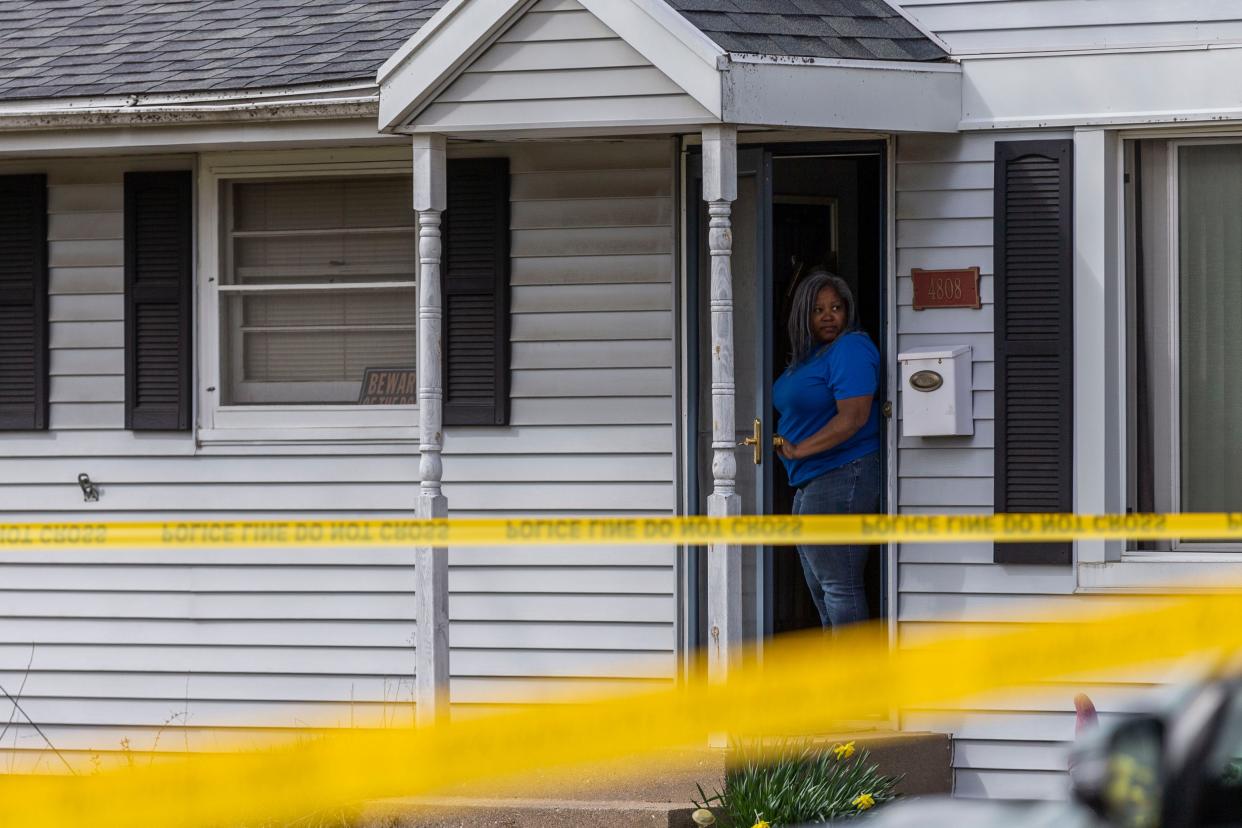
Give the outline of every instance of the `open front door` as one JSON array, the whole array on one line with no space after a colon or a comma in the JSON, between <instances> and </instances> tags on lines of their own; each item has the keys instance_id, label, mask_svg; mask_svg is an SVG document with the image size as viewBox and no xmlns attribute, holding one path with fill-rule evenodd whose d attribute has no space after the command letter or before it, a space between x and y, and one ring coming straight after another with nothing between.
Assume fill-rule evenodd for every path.
<instances>
[{"instance_id":1,"label":"open front door","mask_svg":"<svg viewBox=\"0 0 1242 828\"><path fill-rule=\"evenodd\" d=\"M884 194L882 144L739 147L737 198L732 209L737 488L744 514L790 513L793 492L771 445L778 425L770 390L790 359L786 325L792 294L801 278L814 267L824 267L843 277L855 292L860 324L884 353ZM695 476L691 484L691 500L701 512L712 487L711 368L709 218L702 196L700 157L690 156L687 197L691 208L687 240L691 282L687 319L692 341L689 368L690 408ZM743 548L742 614L745 637L759 641L771 635L820 625L795 548ZM867 573L868 596L872 617L884 617L882 554L876 549ZM697 630L705 630L706 578L700 568L690 582L697 587Z\"/></svg>"}]
</instances>

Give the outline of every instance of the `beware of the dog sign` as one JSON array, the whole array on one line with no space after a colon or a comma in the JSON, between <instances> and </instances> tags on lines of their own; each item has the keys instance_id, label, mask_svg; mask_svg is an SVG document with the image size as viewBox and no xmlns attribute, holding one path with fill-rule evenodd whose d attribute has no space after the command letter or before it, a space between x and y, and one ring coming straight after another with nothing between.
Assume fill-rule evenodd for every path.
<instances>
[{"instance_id":1,"label":"beware of the dog sign","mask_svg":"<svg viewBox=\"0 0 1242 828\"><path fill-rule=\"evenodd\" d=\"M360 405L417 405L417 393L416 370L412 368L366 368L358 401Z\"/></svg>"}]
</instances>

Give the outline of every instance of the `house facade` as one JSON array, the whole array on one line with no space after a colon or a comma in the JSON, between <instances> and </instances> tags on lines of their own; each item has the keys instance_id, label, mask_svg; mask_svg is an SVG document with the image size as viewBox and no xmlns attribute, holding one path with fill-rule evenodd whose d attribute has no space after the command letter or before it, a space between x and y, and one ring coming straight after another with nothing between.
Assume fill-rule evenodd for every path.
<instances>
[{"instance_id":1,"label":"house facade","mask_svg":"<svg viewBox=\"0 0 1242 828\"><path fill-rule=\"evenodd\" d=\"M360 4L205 4L165 18L136 2L60 20L13 10L0 60L0 237L8 254L0 272L0 506L5 522L540 515L754 514L787 509L790 492L766 447L777 430L769 390L787 355L781 334L788 293L809 266L829 265L849 281L886 365L886 508L895 513L1232 510L1230 369L1242 196L1242 101L1231 83L1242 55L1242 18L1222 2L1187 13L1154 0L960 2L605 0L378 0ZM411 720L576 692L678 680L702 647L714 672L730 670L728 646L814 623L795 560L784 551L730 548L332 549L0 551L0 684L22 704L0 703L5 767L26 770L222 744L262 731ZM949 630L1038 621L1057 608L1104 607L1221 578L1237 554L1226 545L1081 542L1070 545L911 544L878 549L868 585L895 647ZM1106 716L1145 696L1168 672L1092 676L948 710L901 710L897 726L953 734L956 793L984 797L1062 797L1075 692L1089 692ZM934 352L968 354L969 412L956 434L922 422L901 366Z\"/></svg>"}]
</instances>

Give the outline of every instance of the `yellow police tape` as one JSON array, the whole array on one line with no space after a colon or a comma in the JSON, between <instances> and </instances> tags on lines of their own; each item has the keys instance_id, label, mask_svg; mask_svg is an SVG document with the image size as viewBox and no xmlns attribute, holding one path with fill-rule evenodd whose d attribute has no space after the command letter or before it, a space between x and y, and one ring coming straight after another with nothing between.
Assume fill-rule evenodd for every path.
<instances>
[{"instance_id":1,"label":"yellow police tape","mask_svg":"<svg viewBox=\"0 0 1242 828\"><path fill-rule=\"evenodd\" d=\"M1075 539L1242 539L1242 513L1178 514L1077 515L1073 514L756 516L720 517L615 517L408 520L199 521L161 522L16 523L0 524L0 549L88 547L210 547L449 546L650 545L726 543L740 545L773 545L965 541L1067 541Z\"/></svg>"},{"instance_id":2,"label":"yellow police tape","mask_svg":"<svg viewBox=\"0 0 1242 828\"><path fill-rule=\"evenodd\" d=\"M727 733L736 738L833 732L842 722L881 709L940 708L985 691L1165 660L1194 652L1231 653L1242 647L1242 596L1222 595L1162 602L1107 617L1060 618L998 632L961 634L890 653L886 636L877 627L849 630L834 641L817 635L768 642L761 661L745 656L727 684L692 682L580 704L552 704L420 730L400 729L309 734L296 746L209 756L77 778L0 777L0 826L111 828L299 824L290 821L346 803L442 791L456 784L502 779L535 768L568 768L580 763L620 760L647 764L662 750L703 746L711 734Z\"/></svg>"}]
</instances>

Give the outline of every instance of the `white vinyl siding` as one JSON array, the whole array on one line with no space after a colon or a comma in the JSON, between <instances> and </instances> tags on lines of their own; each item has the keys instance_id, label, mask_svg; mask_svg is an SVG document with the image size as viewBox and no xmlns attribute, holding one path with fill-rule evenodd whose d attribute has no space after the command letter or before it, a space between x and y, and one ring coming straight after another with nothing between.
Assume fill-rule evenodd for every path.
<instances>
[{"instance_id":1,"label":"white vinyl siding","mask_svg":"<svg viewBox=\"0 0 1242 828\"><path fill-rule=\"evenodd\" d=\"M1242 7L1231 0L1196 0L1192 4L1162 0L940 0L894 0L905 13L946 42L954 55L1145 47L1191 44L1218 44L1242 42Z\"/></svg>"},{"instance_id":2,"label":"white vinyl siding","mask_svg":"<svg viewBox=\"0 0 1242 828\"><path fill-rule=\"evenodd\" d=\"M445 449L445 491L453 512L470 515L599 513L673 513L677 501L673 420L674 147L666 141L485 146L470 151L479 156L509 155L511 172L511 427L447 430ZM454 554L450 582L453 697L458 703L491 704L533 698L542 693L672 678L675 667L675 551L671 548L573 549L461 549Z\"/></svg>"},{"instance_id":3,"label":"white vinyl siding","mask_svg":"<svg viewBox=\"0 0 1242 828\"><path fill-rule=\"evenodd\" d=\"M207 748L257 736L259 726L290 727L409 720L414 672L414 577L410 550L332 549L0 552L0 680L73 763L121 761L128 750ZM677 501L673 425L673 147L670 141L483 147L481 155L509 154L512 172L512 425L446 430L444 476L452 516L671 513ZM19 171L48 171L53 228L53 430L0 435L0 521L410 517L419 478L416 440L377 442L359 431L284 428L263 444L235 440L198 446L193 435L123 431L122 200L125 170L187 168L192 158L24 162ZM675 671L675 551L671 548L568 548L455 549L450 554L452 699L467 705L497 705L557 692L669 681ZM46 768L57 759L18 714L0 746L2 766ZM83 471L101 488L99 503L84 503L76 480ZM0 703L0 720L14 711Z\"/></svg>"},{"instance_id":4,"label":"white vinyl siding","mask_svg":"<svg viewBox=\"0 0 1242 828\"><path fill-rule=\"evenodd\" d=\"M993 267L992 234L995 141L1065 139L1064 131L1025 132L898 137L896 155L898 318L898 347L970 344L973 348L975 435L967 437L900 438L898 457L898 507L903 513L987 513L993 511L994 465ZM908 710L902 716L902 728L952 734L955 790L960 797L1063 799L1068 793L1066 765L1075 722L1073 699L1078 692L1090 695L1104 719L1151 702L1173 675L1188 676L1194 664L1163 664L1062 679L1012 693L992 693L941 708ZM1058 619L1081 609L1132 610L1147 598L1135 595L1096 595L1077 593L1077 574L1072 566L994 565L992 544L985 543L906 544L898 549L898 630L900 646L912 646L940 635L992 630ZM978 265L982 272L982 310L912 310L911 268L958 268Z\"/></svg>"},{"instance_id":5,"label":"white vinyl siding","mask_svg":"<svg viewBox=\"0 0 1242 828\"><path fill-rule=\"evenodd\" d=\"M975 433L971 437L900 437L898 459L898 507L904 513L991 513L994 501L994 418L992 202L994 141L1064 137L1053 133L1003 133L954 136L901 136L897 142L896 173L897 207L898 347L972 345ZM995 695L946 710L911 710L902 715L904 729L946 732L955 737L954 760L955 790L960 796L1004 798L1058 798L1067 795L1066 749L1073 736L1073 697L1078 691L1091 694L1104 715L1122 708L1135 684L1121 684L1122 692L1114 692L1113 678L1101 684L1058 683L1014 697ZM991 543L906 545L899 548L898 593L899 642L905 647L935 635L1044 619L1092 600L1097 607L1113 599L1073 596L1076 580L1073 568L993 564ZM982 310L912 310L911 268L958 268L980 266Z\"/></svg>"},{"instance_id":6,"label":"white vinyl siding","mask_svg":"<svg viewBox=\"0 0 1242 828\"><path fill-rule=\"evenodd\" d=\"M701 105L575 0L540 0L490 46L416 118L419 129L441 131L505 128L538 128L561 123L625 123L641 119L654 123L699 123L712 118Z\"/></svg>"}]
</instances>

